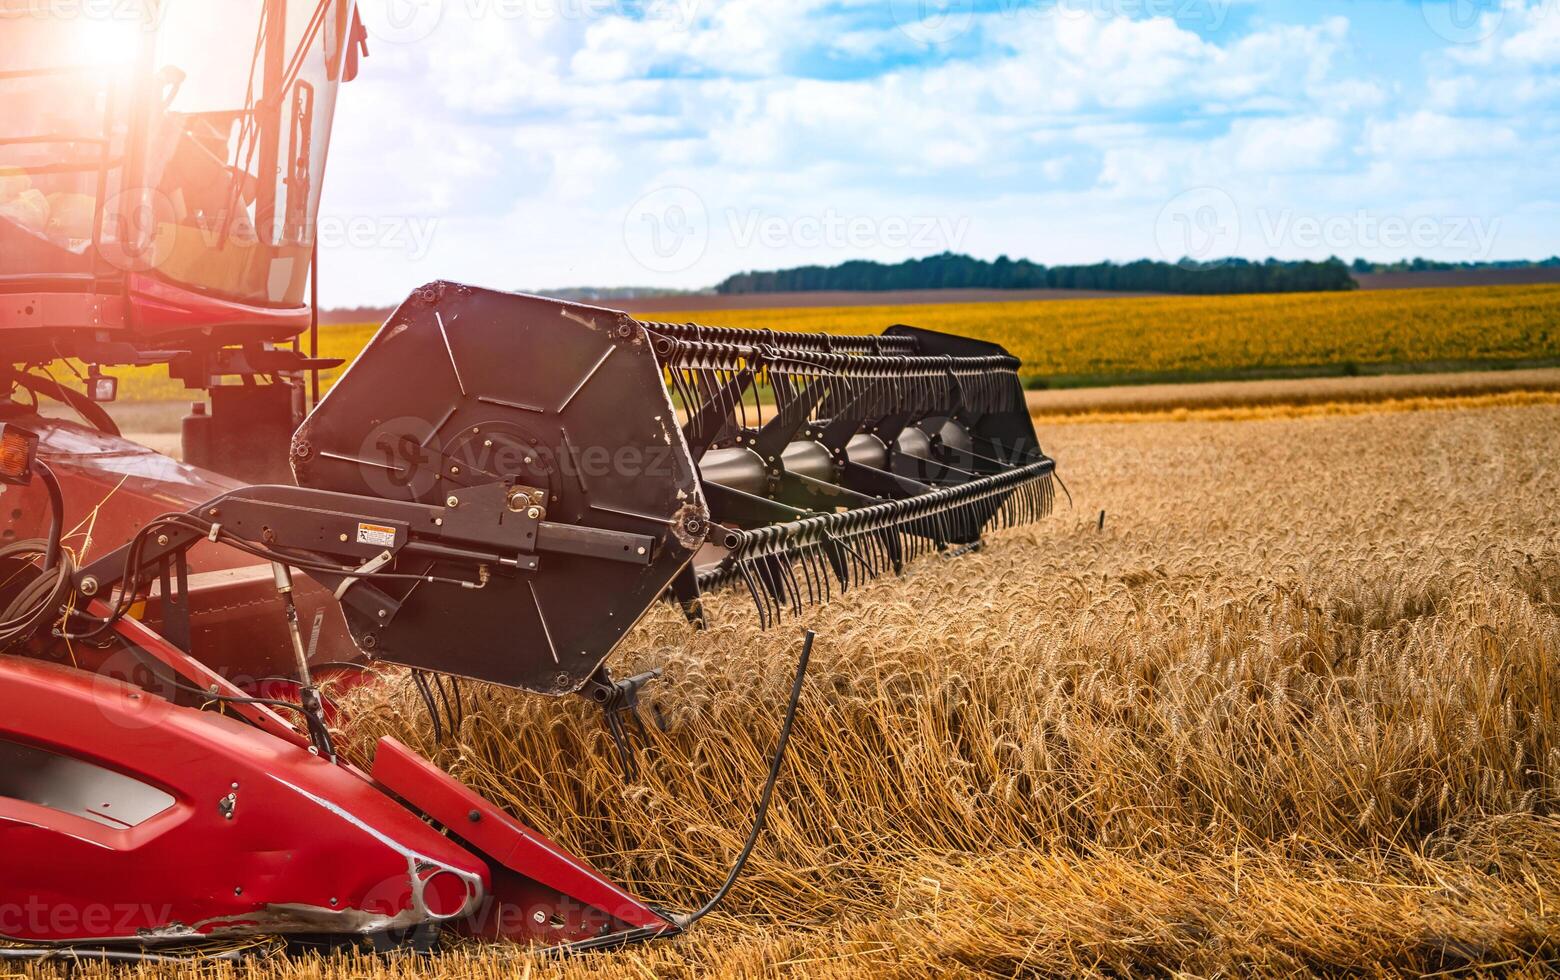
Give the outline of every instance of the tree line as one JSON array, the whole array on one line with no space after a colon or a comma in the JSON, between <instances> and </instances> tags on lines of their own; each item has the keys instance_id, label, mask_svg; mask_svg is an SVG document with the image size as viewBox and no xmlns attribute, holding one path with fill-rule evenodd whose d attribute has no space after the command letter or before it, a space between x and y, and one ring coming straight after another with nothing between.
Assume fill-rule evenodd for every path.
<instances>
[{"instance_id":1,"label":"tree line","mask_svg":"<svg viewBox=\"0 0 1560 980\"><path fill-rule=\"evenodd\" d=\"M733 275L716 286L716 292L725 295L760 293L832 291L890 291L961 288L988 289L1066 289L1189 294L1216 294L1351 290L1358 287L1346 264L1335 257L1321 262L1268 260L1260 262L1238 259L1199 263L1187 260L1177 263L1143 260L1122 264L1105 262L1089 265L1049 266L1002 256L992 262L952 253L889 264L855 259L833 267L813 266Z\"/></svg>"}]
</instances>

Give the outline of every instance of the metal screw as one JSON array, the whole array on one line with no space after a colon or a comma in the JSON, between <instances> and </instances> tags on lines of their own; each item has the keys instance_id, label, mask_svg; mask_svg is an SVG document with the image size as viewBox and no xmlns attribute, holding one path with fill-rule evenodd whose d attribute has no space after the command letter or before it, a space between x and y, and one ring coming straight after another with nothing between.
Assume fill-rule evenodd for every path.
<instances>
[{"instance_id":1,"label":"metal screw","mask_svg":"<svg viewBox=\"0 0 1560 980\"><path fill-rule=\"evenodd\" d=\"M534 506L527 509L526 514L527 517L532 520L540 520L543 512L540 508Z\"/></svg>"},{"instance_id":2,"label":"metal screw","mask_svg":"<svg viewBox=\"0 0 1560 980\"><path fill-rule=\"evenodd\" d=\"M544 911L538 910L533 915L533 919L538 925L543 924L546 920L546 915Z\"/></svg>"},{"instance_id":3,"label":"metal screw","mask_svg":"<svg viewBox=\"0 0 1560 980\"><path fill-rule=\"evenodd\" d=\"M157 544L160 546L167 546L170 540L167 534L160 534L157 539Z\"/></svg>"},{"instance_id":4,"label":"metal screw","mask_svg":"<svg viewBox=\"0 0 1560 980\"><path fill-rule=\"evenodd\" d=\"M450 508L457 508L460 502L457 496L452 495L447 498L446 505Z\"/></svg>"},{"instance_id":5,"label":"metal screw","mask_svg":"<svg viewBox=\"0 0 1560 980\"><path fill-rule=\"evenodd\" d=\"M349 538L347 534L343 533L339 535L339 540L343 543L348 542Z\"/></svg>"},{"instance_id":6,"label":"metal screw","mask_svg":"<svg viewBox=\"0 0 1560 980\"><path fill-rule=\"evenodd\" d=\"M450 471L452 475L459 475L460 471L459 467L455 465L450 466Z\"/></svg>"}]
</instances>

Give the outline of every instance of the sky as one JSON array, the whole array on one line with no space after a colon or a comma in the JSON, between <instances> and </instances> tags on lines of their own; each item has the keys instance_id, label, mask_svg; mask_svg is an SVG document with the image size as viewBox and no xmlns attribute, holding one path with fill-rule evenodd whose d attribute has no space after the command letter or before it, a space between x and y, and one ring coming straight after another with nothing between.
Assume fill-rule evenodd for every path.
<instances>
[{"instance_id":1,"label":"sky","mask_svg":"<svg viewBox=\"0 0 1560 980\"><path fill-rule=\"evenodd\" d=\"M709 287L734 272L863 258L891 262L948 251L1066 264L1111 260L1245 257L1488 260L1550 257L1560 244L1560 0L359 0L371 45L361 76L341 93L321 216L322 305L390 304L434 278L531 291L574 286Z\"/></svg>"}]
</instances>

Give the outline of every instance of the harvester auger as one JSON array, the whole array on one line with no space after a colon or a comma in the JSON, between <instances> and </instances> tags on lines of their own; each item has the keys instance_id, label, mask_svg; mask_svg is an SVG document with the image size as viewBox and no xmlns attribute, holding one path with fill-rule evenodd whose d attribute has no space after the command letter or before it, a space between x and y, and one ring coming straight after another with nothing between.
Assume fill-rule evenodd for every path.
<instances>
[{"instance_id":1,"label":"harvester auger","mask_svg":"<svg viewBox=\"0 0 1560 980\"><path fill-rule=\"evenodd\" d=\"M205 0L166 0L121 38L136 50L112 70L71 60L80 24L0 0L0 97L0 376L0 960L59 952L127 959L222 939L275 936L427 943L443 932L581 950L676 935L709 909L679 917L636 898L397 742L343 746L320 685L378 662L410 668L419 685L466 678L548 695L580 694L603 706L616 738L648 675L616 681L606 663L645 612L669 599L702 622L705 593L735 587L755 599L763 623L931 552L949 556L978 547L988 527L1042 516L1052 504L1053 465L1036 443L1013 358L994 345L898 326L879 337L833 337L641 322L612 310L438 282L416 291L306 414L307 379L329 365L297 342L310 325L314 225L336 86L354 76L364 35L348 0L248 0L222 12L224 32L247 17L239 58L221 43ZM103 366L161 364L212 403L186 420L183 463L124 439L103 407L116 387ZM772 792L807 666L807 641L763 801ZM85 366L81 390L47 367L60 357ZM52 398L83 417L80 425L39 403Z\"/></svg>"}]
</instances>

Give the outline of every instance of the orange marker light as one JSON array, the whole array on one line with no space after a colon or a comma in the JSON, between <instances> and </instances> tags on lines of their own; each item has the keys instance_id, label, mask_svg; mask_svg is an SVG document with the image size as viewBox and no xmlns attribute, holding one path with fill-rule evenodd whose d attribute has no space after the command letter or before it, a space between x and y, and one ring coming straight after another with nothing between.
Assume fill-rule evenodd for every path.
<instances>
[{"instance_id":1,"label":"orange marker light","mask_svg":"<svg viewBox=\"0 0 1560 980\"><path fill-rule=\"evenodd\" d=\"M39 438L35 434L14 425L0 424L0 483L15 485L26 485L31 482Z\"/></svg>"}]
</instances>

